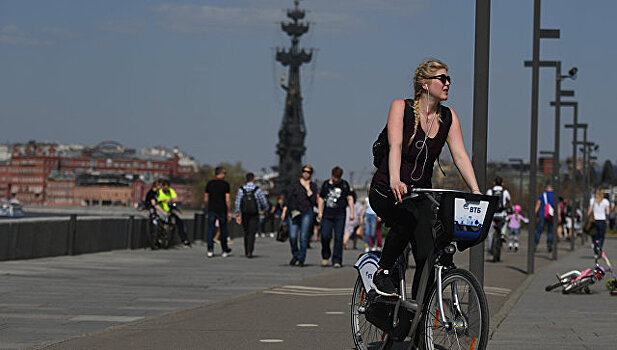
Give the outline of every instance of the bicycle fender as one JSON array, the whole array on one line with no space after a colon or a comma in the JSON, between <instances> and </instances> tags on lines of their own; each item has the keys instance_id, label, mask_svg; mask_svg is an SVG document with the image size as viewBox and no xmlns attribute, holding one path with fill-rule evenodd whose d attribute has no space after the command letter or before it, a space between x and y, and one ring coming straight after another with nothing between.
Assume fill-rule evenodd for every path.
<instances>
[{"instance_id":1,"label":"bicycle fender","mask_svg":"<svg viewBox=\"0 0 617 350\"><path fill-rule=\"evenodd\" d=\"M374 274L378 270L379 266L378 263L379 259L378 255L372 252L361 255L354 265L354 268L356 268L361 279L364 287L367 292L371 290L371 284Z\"/></svg>"}]
</instances>

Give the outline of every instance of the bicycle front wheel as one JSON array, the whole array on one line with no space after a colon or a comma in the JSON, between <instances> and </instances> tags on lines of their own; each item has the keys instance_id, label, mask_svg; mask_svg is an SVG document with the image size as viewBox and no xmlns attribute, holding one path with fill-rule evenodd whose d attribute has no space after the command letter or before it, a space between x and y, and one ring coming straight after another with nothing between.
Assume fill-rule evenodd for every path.
<instances>
[{"instance_id":1,"label":"bicycle front wheel","mask_svg":"<svg viewBox=\"0 0 617 350\"><path fill-rule=\"evenodd\" d=\"M468 349L485 350L488 341L489 321L488 305L484 291L477 280L468 270L455 269L446 273L442 280L442 291L443 309L440 309L436 283L432 289L424 311L424 316L422 320L422 337L426 349Z\"/></svg>"},{"instance_id":2,"label":"bicycle front wheel","mask_svg":"<svg viewBox=\"0 0 617 350\"><path fill-rule=\"evenodd\" d=\"M367 293L360 277L358 277L355 284L352 296L351 309L351 326L353 339L357 350L374 350L388 348L391 344L386 333L381 330L367 320L364 313L367 306Z\"/></svg>"}]
</instances>

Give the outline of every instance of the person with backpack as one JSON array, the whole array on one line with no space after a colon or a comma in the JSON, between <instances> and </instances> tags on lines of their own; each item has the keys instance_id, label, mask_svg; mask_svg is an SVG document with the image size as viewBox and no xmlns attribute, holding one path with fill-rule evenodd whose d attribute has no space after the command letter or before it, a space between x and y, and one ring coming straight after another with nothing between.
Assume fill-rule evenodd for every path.
<instances>
[{"instance_id":1,"label":"person with backpack","mask_svg":"<svg viewBox=\"0 0 617 350\"><path fill-rule=\"evenodd\" d=\"M246 173L246 184L239 188L235 200L235 213L237 223L243 225L244 235L244 243L245 255L248 259L253 257L254 244L259 222L259 215L268 209L269 205L262 190L254 184L255 176L252 172Z\"/></svg>"},{"instance_id":2,"label":"person with backpack","mask_svg":"<svg viewBox=\"0 0 617 350\"><path fill-rule=\"evenodd\" d=\"M503 228L507 214L507 211L510 206L511 197L509 191L503 187L503 180L500 176L496 176L494 180L494 186L487 190L487 195L491 195L499 197L497 207L493 219L493 223L490 228L487 238L488 251L492 253L493 252L492 248L493 238L495 234L499 234Z\"/></svg>"},{"instance_id":3,"label":"person with backpack","mask_svg":"<svg viewBox=\"0 0 617 350\"><path fill-rule=\"evenodd\" d=\"M432 232L432 219L431 201L423 196L399 206L408 191L408 186L423 188L430 188L434 163L438 158L444 145L448 144L454 163L471 191L476 194L481 194L472 165L464 145L459 118L453 109L443 106L441 102L447 100L451 83L447 65L439 60L431 59L419 64L413 76L414 99L396 99L391 105L384 137L380 136L373 146L374 164L377 168L370 185L369 198L371 208L391 227L386 239L375 276L371 286L380 295L397 295L396 287L390 277L390 271L394 266L395 262L410 241L416 266L412 288L412 298L416 298L420 285L420 276L427 259L432 255L435 244ZM428 281L434 281L434 272Z\"/></svg>"},{"instance_id":4,"label":"person with backpack","mask_svg":"<svg viewBox=\"0 0 617 350\"><path fill-rule=\"evenodd\" d=\"M311 165L307 164L302 167L302 173L300 179L290 184L285 197L280 221L285 222L286 218L289 228L289 239L292 256L289 265L293 266L297 264L302 268L304 265L309 237L309 233L313 219L313 208L317 203L317 184L310 180L314 169Z\"/></svg>"},{"instance_id":5,"label":"person with backpack","mask_svg":"<svg viewBox=\"0 0 617 350\"><path fill-rule=\"evenodd\" d=\"M536 203L535 209L538 219L538 223L535 238L535 242L536 250L545 225L547 226L547 251L552 253L553 233L553 218L555 214L558 214L554 208L554 195L552 186L550 183L546 185L545 190L539 197Z\"/></svg>"}]
</instances>

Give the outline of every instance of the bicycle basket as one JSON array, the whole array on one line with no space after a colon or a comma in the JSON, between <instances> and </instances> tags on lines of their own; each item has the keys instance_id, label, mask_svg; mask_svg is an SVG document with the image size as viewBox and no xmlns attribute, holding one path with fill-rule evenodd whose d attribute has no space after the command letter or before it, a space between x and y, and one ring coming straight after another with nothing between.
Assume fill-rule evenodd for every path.
<instances>
[{"instance_id":1,"label":"bicycle basket","mask_svg":"<svg viewBox=\"0 0 617 350\"><path fill-rule=\"evenodd\" d=\"M437 242L441 244L447 244L453 241L456 242L459 252L463 250L480 243L486 239L495 211L497 204L499 198L495 196L474 194L466 192L452 191L442 193L440 200L439 218L444 228L441 233L442 237L437 237Z\"/></svg>"}]
</instances>

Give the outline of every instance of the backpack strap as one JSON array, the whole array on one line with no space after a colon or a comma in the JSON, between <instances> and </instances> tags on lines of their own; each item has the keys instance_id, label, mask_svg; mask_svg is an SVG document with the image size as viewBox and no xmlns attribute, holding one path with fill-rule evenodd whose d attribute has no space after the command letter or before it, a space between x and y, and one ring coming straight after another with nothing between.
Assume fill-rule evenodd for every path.
<instances>
[{"instance_id":1,"label":"backpack strap","mask_svg":"<svg viewBox=\"0 0 617 350\"><path fill-rule=\"evenodd\" d=\"M441 114L443 117L442 122L446 132L446 139L449 132L449 130L451 126L452 122L452 114L450 108L445 106L441 105ZM438 166L441 172L445 178L446 174L442 167L440 163L440 157L437 157L437 160Z\"/></svg>"},{"instance_id":2,"label":"backpack strap","mask_svg":"<svg viewBox=\"0 0 617 350\"><path fill-rule=\"evenodd\" d=\"M442 121L444 126L445 126L448 133L452 123L452 113L449 107L443 106L442 104L441 109L441 114L443 117Z\"/></svg>"},{"instance_id":3,"label":"backpack strap","mask_svg":"<svg viewBox=\"0 0 617 350\"><path fill-rule=\"evenodd\" d=\"M413 128L413 119L410 117L414 115L413 107L413 103L414 103L413 99L405 99L404 102L405 106L404 107L403 130L403 142L404 140L405 131L406 127L407 127L411 125ZM408 147L402 147L402 150L401 155L406 154L406 149L407 151ZM405 113L406 109L409 108L411 112L412 113ZM402 143L405 145L405 142ZM387 129L387 124L386 127ZM408 140L407 143L409 142Z\"/></svg>"}]
</instances>

